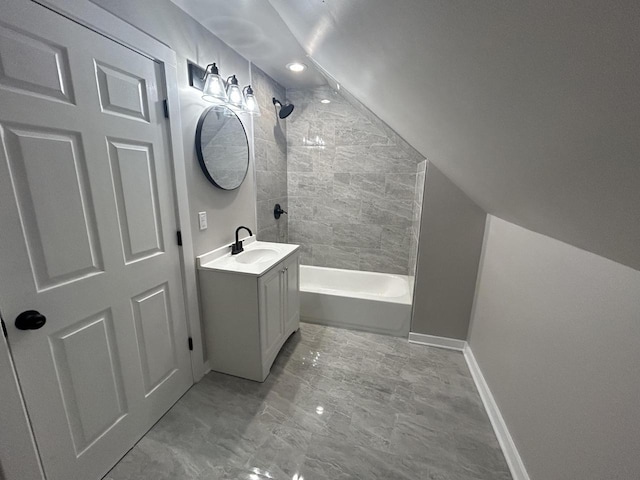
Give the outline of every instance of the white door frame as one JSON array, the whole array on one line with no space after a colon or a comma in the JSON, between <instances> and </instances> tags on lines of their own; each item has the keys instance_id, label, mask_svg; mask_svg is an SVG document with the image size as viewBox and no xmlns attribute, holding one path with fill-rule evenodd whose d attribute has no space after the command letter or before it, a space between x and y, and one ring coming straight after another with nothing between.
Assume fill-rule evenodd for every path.
<instances>
[{"instance_id":1,"label":"white door frame","mask_svg":"<svg viewBox=\"0 0 640 480\"><path fill-rule=\"evenodd\" d=\"M177 208L177 221L176 230L182 231L181 265L188 332L193 341L191 360L193 378L195 383L204 376L205 368L203 358L201 325L198 307L195 259L192 240L186 169L184 154L177 73L177 60L175 52L164 44L87 0L32 0L106 37L162 64L169 112L169 142L171 151L174 194ZM0 475L4 474L6 480L21 480L27 472L34 472L33 480L44 479L37 450L12 362L7 342L1 337L0 342L0 383L3 393L0 406ZM5 319L6 324L13 319ZM25 451L25 446L33 446Z\"/></svg>"}]
</instances>

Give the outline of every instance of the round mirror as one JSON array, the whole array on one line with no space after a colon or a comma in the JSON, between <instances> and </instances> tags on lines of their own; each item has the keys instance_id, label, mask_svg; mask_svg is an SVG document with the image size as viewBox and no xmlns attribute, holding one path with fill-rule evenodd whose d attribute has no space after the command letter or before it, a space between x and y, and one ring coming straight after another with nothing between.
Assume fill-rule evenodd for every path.
<instances>
[{"instance_id":1,"label":"round mirror","mask_svg":"<svg viewBox=\"0 0 640 480\"><path fill-rule=\"evenodd\" d=\"M238 188L242 183L247 174L249 163L249 150L246 132L240 120L234 112L226 107L216 106L205 110L199 119L196 132L196 147L199 163L207 179L216 186L225 190L232 190Z\"/></svg>"}]
</instances>

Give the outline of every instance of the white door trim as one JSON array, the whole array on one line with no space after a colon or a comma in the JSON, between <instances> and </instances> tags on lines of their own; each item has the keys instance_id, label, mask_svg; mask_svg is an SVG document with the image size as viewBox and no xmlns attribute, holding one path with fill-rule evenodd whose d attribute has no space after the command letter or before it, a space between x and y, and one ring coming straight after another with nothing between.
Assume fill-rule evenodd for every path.
<instances>
[{"instance_id":1,"label":"white door trim","mask_svg":"<svg viewBox=\"0 0 640 480\"><path fill-rule=\"evenodd\" d=\"M174 191L177 208L176 230L182 231L183 245L181 249L182 276L188 332L194 343L191 358L193 381L198 382L206 372L203 360L201 323L198 309L196 275L189 209L186 168L184 157L176 58L176 53L164 44L87 0L32 0L72 20L162 64L169 111L169 139L172 158ZM44 479L39 457L11 359L7 343L3 336L0 340L0 383L4 393L0 405L0 444L2 448L0 455L0 464L6 480L19 480L25 477L25 472L30 471L34 480ZM4 319L7 323L13 319ZM26 445L32 446L25 450Z\"/></svg>"},{"instance_id":2,"label":"white door trim","mask_svg":"<svg viewBox=\"0 0 640 480\"><path fill-rule=\"evenodd\" d=\"M22 397L12 360L6 339L0 333L0 386L2 390L2 397L0 401L0 478L4 475L5 480L16 480L26 478L35 480L44 479L44 475L24 403Z\"/></svg>"}]
</instances>

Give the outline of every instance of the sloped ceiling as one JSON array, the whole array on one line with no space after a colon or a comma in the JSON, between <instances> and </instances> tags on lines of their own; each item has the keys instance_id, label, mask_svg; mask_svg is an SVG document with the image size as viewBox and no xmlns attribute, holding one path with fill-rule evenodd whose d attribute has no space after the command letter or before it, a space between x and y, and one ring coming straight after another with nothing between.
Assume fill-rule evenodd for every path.
<instances>
[{"instance_id":1,"label":"sloped ceiling","mask_svg":"<svg viewBox=\"0 0 640 480\"><path fill-rule=\"evenodd\" d=\"M285 68L286 64L294 62L308 63L306 53L278 14L266 0L170 0L176 5L231 47L246 58L254 63L272 78L286 88L314 86L326 84L325 78L312 67L301 73L293 73Z\"/></svg>"},{"instance_id":2,"label":"sloped ceiling","mask_svg":"<svg viewBox=\"0 0 640 480\"><path fill-rule=\"evenodd\" d=\"M527 2L447 0L269 0L306 52L347 89L431 161L489 213L640 270L640 3L636 1L531 1Z\"/></svg>"},{"instance_id":3,"label":"sloped ceiling","mask_svg":"<svg viewBox=\"0 0 640 480\"><path fill-rule=\"evenodd\" d=\"M401 0L172 0L222 39L286 87L309 86L325 82L311 67L303 77L285 71L284 64L309 56L440 169L486 211L504 219L640 270L640 3L635 0L529 1Z\"/></svg>"}]
</instances>

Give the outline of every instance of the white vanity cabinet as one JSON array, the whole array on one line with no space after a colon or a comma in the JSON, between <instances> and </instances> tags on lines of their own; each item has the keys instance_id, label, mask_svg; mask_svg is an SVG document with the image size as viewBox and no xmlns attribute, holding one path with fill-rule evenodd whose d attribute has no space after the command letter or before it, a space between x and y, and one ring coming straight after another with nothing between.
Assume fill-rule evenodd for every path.
<instances>
[{"instance_id":1,"label":"white vanity cabinet","mask_svg":"<svg viewBox=\"0 0 640 480\"><path fill-rule=\"evenodd\" d=\"M277 355L287 338L299 328L299 259L298 246L282 244L267 244L272 245L284 245L281 255L263 267L263 271L256 269L249 273L228 268L216 268L221 262L217 260L206 262L199 256L199 278L201 303L208 361L212 370L261 382L265 380ZM263 249L268 242L254 242ZM248 253L252 248L245 248Z\"/></svg>"},{"instance_id":2,"label":"white vanity cabinet","mask_svg":"<svg viewBox=\"0 0 640 480\"><path fill-rule=\"evenodd\" d=\"M299 298L299 255L296 253L258 279L258 286L261 346L263 354L269 369L282 345L291 333L299 328L300 305Z\"/></svg>"}]
</instances>

